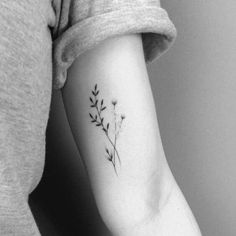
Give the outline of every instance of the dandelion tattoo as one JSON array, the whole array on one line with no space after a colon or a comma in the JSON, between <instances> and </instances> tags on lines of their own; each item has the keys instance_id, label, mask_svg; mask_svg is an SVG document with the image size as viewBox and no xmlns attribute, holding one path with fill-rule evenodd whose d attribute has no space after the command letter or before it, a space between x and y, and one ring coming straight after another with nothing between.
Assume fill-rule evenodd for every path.
<instances>
[{"instance_id":1,"label":"dandelion tattoo","mask_svg":"<svg viewBox=\"0 0 236 236\"><path fill-rule=\"evenodd\" d=\"M112 132L111 127L112 123L110 122L106 122L104 118L103 111L108 108L104 105L104 99L99 99L98 96L99 92L97 84L95 84L93 91L92 89L92 94L89 98L91 103L90 107L95 111L93 113L89 113L89 115L91 119L91 123L94 123L96 127L101 128L101 129L105 135L110 145L105 147L105 154L107 159L113 166L114 170L117 176L117 158L120 165L121 165L121 161L117 148L117 140L119 136L125 116L124 114L118 114L116 110L117 104L117 100L113 99L111 102L112 107L113 119L114 132Z\"/></svg>"}]
</instances>

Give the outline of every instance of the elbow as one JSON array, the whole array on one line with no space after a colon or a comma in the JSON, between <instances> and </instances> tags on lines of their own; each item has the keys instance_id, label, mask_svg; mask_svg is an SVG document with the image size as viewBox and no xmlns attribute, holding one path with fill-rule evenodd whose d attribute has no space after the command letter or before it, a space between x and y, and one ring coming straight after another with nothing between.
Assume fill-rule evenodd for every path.
<instances>
[{"instance_id":1,"label":"elbow","mask_svg":"<svg viewBox=\"0 0 236 236\"><path fill-rule=\"evenodd\" d=\"M106 196L106 200L99 204L98 205L100 213L105 223L114 235L126 235L120 232L130 232L134 229L146 224L159 216L161 210L168 201L169 196L174 183L168 166L163 165L160 170L156 169L149 173L148 177L137 188L137 185L127 184L122 187L122 191L119 191L119 195L116 191L112 191L110 197Z\"/></svg>"}]
</instances>

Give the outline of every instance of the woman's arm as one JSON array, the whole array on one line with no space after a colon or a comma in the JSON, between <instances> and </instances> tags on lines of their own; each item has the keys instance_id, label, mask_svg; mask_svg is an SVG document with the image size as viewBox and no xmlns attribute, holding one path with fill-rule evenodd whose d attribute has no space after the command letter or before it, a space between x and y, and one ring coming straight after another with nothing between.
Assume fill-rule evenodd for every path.
<instances>
[{"instance_id":1,"label":"woman's arm","mask_svg":"<svg viewBox=\"0 0 236 236\"><path fill-rule=\"evenodd\" d=\"M99 211L105 223L114 235L157 236L161 235L190 236L199 236L200 232L192 214L171 173L165 158L161 141L152 93L144 59L141 35L125 35L106 40L95 48L85 53L77 59L69 69L67 81L62 91L63 99L70 126L79 151L87 169Z\"/></svg>"}]
</instances>

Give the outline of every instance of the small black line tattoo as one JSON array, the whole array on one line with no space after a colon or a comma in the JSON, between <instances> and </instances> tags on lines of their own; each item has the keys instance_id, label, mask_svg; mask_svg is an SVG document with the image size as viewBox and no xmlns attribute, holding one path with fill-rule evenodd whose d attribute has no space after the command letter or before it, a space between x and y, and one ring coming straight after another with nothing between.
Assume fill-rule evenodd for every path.
<instances>
[{"instance_id":1,"label":"small black line tattoo","mask_svg":"<svg viewBox=\"0 0 236 236\"><path fill-rule=\"evenodd\" d=\"M99 92L97 84L95 84L94 88L91 93L93 94L89 97L90 103L90 107L94 112L89 114L91 121L91 123L94 123L96 127L101 128L109 142L109 146L105 146L105 152L106 158L113 166L115 172L118 177L117 169L117 165L116 158L117 158L121 167L121 161L117 148L117 140L119 136L125 116L124 114L118 114L116 110L117 104L118 103L116 99L113 99L111 102L113 115L114 117L113 123L114 127L114 132L112 132L111 127L111 122L105 122L103 111L107 109L107 107L104 103L104 99L99 99L98 96Z\"/></svg>"}]
</instances>

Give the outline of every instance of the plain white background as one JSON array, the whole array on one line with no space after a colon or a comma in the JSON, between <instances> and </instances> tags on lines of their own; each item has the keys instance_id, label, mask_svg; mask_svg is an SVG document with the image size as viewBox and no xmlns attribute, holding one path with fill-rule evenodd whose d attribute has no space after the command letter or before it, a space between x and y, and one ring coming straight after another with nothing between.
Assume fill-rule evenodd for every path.
<instances>
[{"instance_id":1,"label":"plain white background","mask_svg":"<svg viewBox=\"0 0 236 236\"><path fill-rule=\"evenodd\" d=\"M148 68L157 110L162 139L168 162L199 224L204 236L236 236L236 230L236 99L236 0L230 0L162 0L162 6L166 8L178 31L178 37L173 47L163 56ZM41 230L44 236L71 235L89 235L106 235L106 230L97 212L84 170L70 132L62 102L59 92L54 91L47 136L47 161L43 179L31 198L32 208Z\"/></svg>"}]
</instances>

